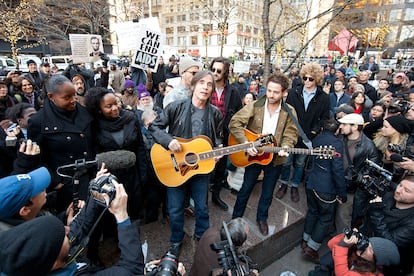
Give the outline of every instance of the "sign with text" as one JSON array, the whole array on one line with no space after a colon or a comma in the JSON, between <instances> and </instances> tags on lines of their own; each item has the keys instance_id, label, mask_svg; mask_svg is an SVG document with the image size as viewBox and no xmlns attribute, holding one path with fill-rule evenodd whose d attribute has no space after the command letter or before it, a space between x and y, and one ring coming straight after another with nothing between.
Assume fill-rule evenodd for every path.
<instances>
[{"instance_id":1,"label":"sign with text","mask_svg":"<svg viewBox=\"0 0 414 276\"><path fill-rule=\"evenodd\" d=\"M133 59L131 63L131 66L145 70L149 69L153 72L157 71L158 64L158 60L162 53L163 46L164 40L164 34L158 31L153 30L143 25L142 24L139 35L138 47L135 52Z\"/></svg>"},{"instance_id":2,"label":"sign with text","mask_svg":"<svg viewBox=\"0 0 414 276\"><path fill-rule=\"evenodd\" d=\"M131 22L133 21L125 22L121 22L113 24L113 27L117 35L118 43L118 54L125 55L129 55L135 52L137 46L139 42L139 39L137 35L140 31L142 25L151 26L151 29L160 32L159 21L157 17L151 17L139 19L139 22Z\"/></svg>"},{"instance_id":3,"label":"sign with text","mask_svg":"<svg viewBox=\"0 0 414 276\"><path fill-rule=\"evenodd\" d=\"M234 62L234 66L233 71L237 73L248 73L250 70L250 66L251 62L247 61L243 61L235 60Z\"/></svg>"},{"instance_id":4,"label":"sign with text","mask_svg":"<svg viewBox=\"0 0 414 276\"><path fill-rule=\"evenodd\" d=\"M69 34L69 38L70 42L73 61L74 64L79 63L94 62L99 60L104 53L103 48L102 39L100 35L88 34Z\"/></svg>"}]
</instances>

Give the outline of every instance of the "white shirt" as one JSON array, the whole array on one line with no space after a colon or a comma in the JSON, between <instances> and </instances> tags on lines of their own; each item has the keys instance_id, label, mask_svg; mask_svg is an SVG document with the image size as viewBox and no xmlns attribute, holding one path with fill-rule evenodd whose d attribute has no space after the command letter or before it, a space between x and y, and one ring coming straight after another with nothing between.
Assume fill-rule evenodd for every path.
<instances>
[{"instance_id":1,"label":"white shirt","mask_svg":"<svg viewBox=\"0 0 414 276\"><path fill-rule=\"evenodd\" d=\"M267 107L268 101L266 98L264 113L263 128L262 133L265 134L274 134L276 130L277 125L280 112L281 108L281 104L276 111L273 115L270 114Z\"/></svg>"}]
</instances>

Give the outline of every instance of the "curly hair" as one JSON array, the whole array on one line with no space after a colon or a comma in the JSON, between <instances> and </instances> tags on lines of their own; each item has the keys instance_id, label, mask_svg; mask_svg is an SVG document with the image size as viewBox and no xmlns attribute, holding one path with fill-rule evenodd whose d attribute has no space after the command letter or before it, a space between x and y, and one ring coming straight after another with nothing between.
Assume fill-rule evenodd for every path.
<instances>
[{"instance_id":1,"label":"curly hair","mask_svg":"<svg viewBox=\"0 0 414 276\"><path fill-rule=\"evenodd\" d=\"M323 69L318 63L312 62L303 66L300 72L300 74L301 78L302 78L307 75L309 75L313 78L315 79L316 85L321 86L323 81L324 73Z\"/></svg>"},{"instance_id":2,"label":"curly hair","mask_svg":"<svg viewBox=\"0 0 414 276\"><path fill-rule=\"evenodd\" d=\"M85 105L88 111L96 118L100 117L101 115L100 103L103 98L105 95L110 93L114 94L112 91L106 88L102 87L93 87L87 91L87 93L85 96Z\"/></svg>"}]
</instances>

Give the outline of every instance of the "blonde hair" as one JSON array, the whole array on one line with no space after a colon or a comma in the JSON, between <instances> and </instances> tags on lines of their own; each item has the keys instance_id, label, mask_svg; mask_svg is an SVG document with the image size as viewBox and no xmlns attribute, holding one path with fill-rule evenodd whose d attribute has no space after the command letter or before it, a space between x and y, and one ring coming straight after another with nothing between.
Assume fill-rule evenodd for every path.
<instances>
[{"instance_id":1,"label":"blonde hair","mask_svg":"<svg viewBox=\"0 0 414 276\"><path fill-rule=\"evenodd\" d=\"M324 73L323 69L318 63L312 62L303 66L300 72L300 74L301 78L302 78L307 75L309 75L313 78L315 79L316 85L318 85L318 86L322 85L323 77L324 76L323 73Z\"/></svg>"}]
</instances>

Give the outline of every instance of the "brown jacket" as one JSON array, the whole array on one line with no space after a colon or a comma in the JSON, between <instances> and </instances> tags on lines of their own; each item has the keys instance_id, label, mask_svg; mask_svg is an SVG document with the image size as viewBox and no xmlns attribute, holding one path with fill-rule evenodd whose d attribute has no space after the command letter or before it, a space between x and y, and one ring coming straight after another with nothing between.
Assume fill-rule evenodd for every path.
<instances>
[{"instance_id":1,"label":"brown jacket","mask_svg":"<svg viewBox=\"0 0 414 276\"><path fill-rule=\"evenodd\" d=\"M229 124L229 129L231 133L241 144L248 140L244 134L244 129L246 128L251 131L258 134L262 133L266 97L263 97L252 103L247 105L236 113L233 116ZM293 147L297 143L298 135L298 131L292 119L282 105L275 133L274 132L275 143L279 147ZM274 166L283 164L285 158L274 154L273 161ZM291 105L287 105L290 109L296 118L296 111Z\"/></svg>"}]
</instances>

